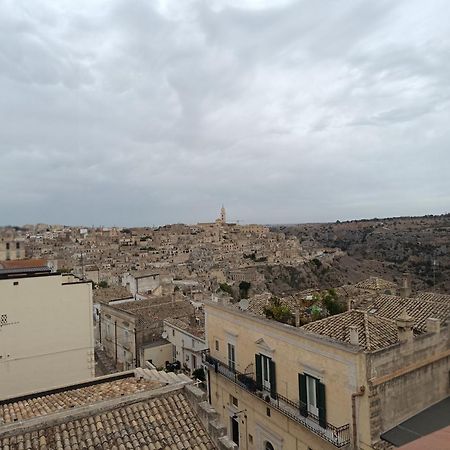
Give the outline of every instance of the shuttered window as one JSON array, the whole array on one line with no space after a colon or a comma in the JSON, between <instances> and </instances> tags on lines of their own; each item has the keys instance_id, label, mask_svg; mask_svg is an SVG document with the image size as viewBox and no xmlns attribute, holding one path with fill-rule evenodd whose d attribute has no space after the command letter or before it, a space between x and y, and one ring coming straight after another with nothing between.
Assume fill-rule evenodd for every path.
<instances>
[{"instance_id":1,"label":"shuttered window","mask_svg":"<svg viewBox=\"0 0 450 450\"><path fill-rule=\"evenodd\" d=\"M318 379L307 374L299 374L299 395L300 413L304 416L312 415L318 418L320 426L326 428L326 406L325 385Z\"/></svg>"},{"instance_id":2,"label":"shuttered window","mask_svg":"<svg viewBox=\"0 0 450 450\"><path fill-rule=\"evenodd\" d=\"M276 398L276 373L275 362L270 358L264 355L260 354L256 354L255 357L256 377L257 387L260 390L265 390L270 392L272 398Z\"/></svg>"}]
</instances>

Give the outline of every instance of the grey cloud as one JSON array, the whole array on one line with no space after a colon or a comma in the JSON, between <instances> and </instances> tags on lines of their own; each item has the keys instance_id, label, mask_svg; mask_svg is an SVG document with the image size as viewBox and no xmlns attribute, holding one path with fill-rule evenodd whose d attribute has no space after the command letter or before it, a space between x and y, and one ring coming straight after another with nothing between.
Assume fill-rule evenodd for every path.
<instances>
[{"instance_id":1,"label":"grey cloud","mask_svg":"<svg viewBox=\"0 0 450 450\"><path fill-rule=\"evenodd\" d=\"M446 212L450 188L445 168L449 163L450 33L438 11L446 6L446 1L348 2L344 5L331 1L266 2L257 7L252 2L192 1L180 3L136 1L66 2L3 2L0 6L0 154L4 175L0 181L0 190L10 194L0 196L0 223L51 222L132 225L213 219L221 202L227 205L231 218L249 222L283 222L332 220L355 217Z\"/></svg>"}]
</instances>

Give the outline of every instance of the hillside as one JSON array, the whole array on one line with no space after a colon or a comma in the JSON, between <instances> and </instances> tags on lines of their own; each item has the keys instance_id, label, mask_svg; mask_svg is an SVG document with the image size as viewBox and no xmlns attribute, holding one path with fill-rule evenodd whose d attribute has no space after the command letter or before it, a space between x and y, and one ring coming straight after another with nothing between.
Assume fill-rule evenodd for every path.
<instances>
[{"instance_id":1,"label":"hillside","mask_svg":"<svg viewBox=\"0 0 450 450\"><path fill-rule=\"evenodd\" d=\"M438 216L409 217L378 219L318 224L281 225L271 227L275 231L282 231L288 236L297 236L304 248L330 248L342 250L346 254L321 267L311 266L311 262L300 268L276 268L268 269L269 283L276 285L276 290L291 287L326 287L330 285L345 284L359 280L371 275L378 276L394 281L399 281L402 273L407 272L412 274L415 290L434 290L445 293L450 292L450 214ZM270 272L279 270L280 280L270 277Z\"/></svg>"}]
</instances>

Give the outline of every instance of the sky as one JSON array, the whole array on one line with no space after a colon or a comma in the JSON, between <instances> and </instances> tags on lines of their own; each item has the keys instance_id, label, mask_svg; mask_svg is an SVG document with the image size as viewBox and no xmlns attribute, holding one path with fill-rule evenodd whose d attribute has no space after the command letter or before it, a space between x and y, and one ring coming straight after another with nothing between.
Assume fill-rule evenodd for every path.
<instances>
[{"instance_id":1,"label":"sky","mask_svg":"<svg viewBox=\"0 0 450 450\"><path fill-rule=\"evenodd\" d=\"M136 226L213 221L224 203L230 220L245 223L295 223L443 213L450 211L450 2L446 0L309 1L259 0L130 0L62 0L54 1L0 0L0 225L39 223Z\"/></svg>"}]
</instances>

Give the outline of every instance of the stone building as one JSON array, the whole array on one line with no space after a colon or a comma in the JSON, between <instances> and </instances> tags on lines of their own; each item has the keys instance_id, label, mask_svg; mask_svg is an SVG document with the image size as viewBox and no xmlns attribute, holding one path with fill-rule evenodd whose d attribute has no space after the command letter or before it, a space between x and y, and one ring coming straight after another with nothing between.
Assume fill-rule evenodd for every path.
<instances>
[{"instance_id":1,"label":"stone building","mask_svg":"<svg viewBox=\"0 0 450 450\"><path fill-rule=\"evenodd\" d=\"M0 238L0 261L17 260L25 258L25 243L23 240Z\"/></svg>"},{"instance_id":2,"label":"stone building","mask_svg":"<svg viewBox=\"0 0 450 450\"><path fill-rule=\"evenodd\" d=\"M165 361L172 361L172 346L167 340L161 339L164 328L163 321L168 318L181 318L194 314L194 309L189 301L172 296L164 297L149 298L144 300L138 300L111 302L107 305L102 305L100 318L101 330L100 341L106 353L115 363L118 369L125 370L145 365L145 362L150 360L158 367L164 365Z\"/></svg>"},{"instance_id":3,"label":"stone building","mask_svg":"<svg viewBox=\"0 0 450 450\"><path fill-rule=\"evenodd\" d=\"M205 357L205 364L208 369L209 400L227 427L229 437L240 447L248 449L298 450L344 448L365 449L388 448L393 443L388 432L410 417L448 398L450 393L448 381L450 349L450 327L446 320L450 312L450 302L436 302L432 305L423 304L421 309L414 304L408 304L409 299L387 296L397 306L383 309L381 301L377 310L368 307L367 311L352 310L299 327L291 326L245 312L232 305L205 303L207 343L209 350Z\"/></svg>"}]
</instances>

